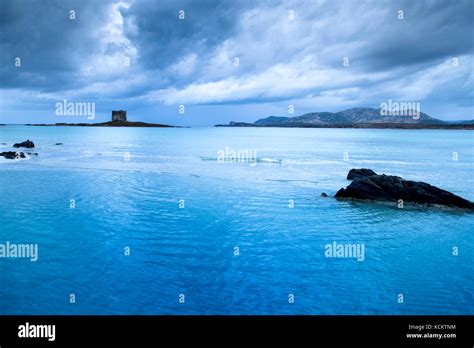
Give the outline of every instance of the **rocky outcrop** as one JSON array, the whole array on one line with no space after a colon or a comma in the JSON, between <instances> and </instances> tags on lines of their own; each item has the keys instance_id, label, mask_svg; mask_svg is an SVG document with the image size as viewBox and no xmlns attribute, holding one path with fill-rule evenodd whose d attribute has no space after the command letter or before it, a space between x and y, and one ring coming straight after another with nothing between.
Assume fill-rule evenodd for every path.
<instances>
[{"instance_id":1,"label":"rocky outcrop","mask_svg":"<svg viewBox=\"0 0 474 348\"><path fill-rule=\"evenodd\" d=\"M15 143L13 146L13 147L18 148L22 147L29 148L34 148L35 146L33 142L29 140L19 143Z\"/></svg>"},{"instance_id":2,"label":"rocky outcrop","mask_svg":"<svg viewBox=\"0 0 474 348\"><path fill-rule=\"evenodd\" d=\"M354 180L362 178L373 175L377 175L376 174L373 170L369 169L361 168L363 169L351 169L348 174L347 177L348 180Z\"/></svg>"},{"instance_id":3,"label":"rocky outcrop","mask_svg":"<svg viewBox=\"0 0 474 348\"><path fill-rule=\"evenodd\" d=\"M340 199L348 199L393 202L396 204L401 200L405 203L410 203L431 206L442 206L454 208L468 209L474 211L474 203L449 192L423 182L409 181L397 176L387 175L383 174L379 175L368 169L353 169L347 174L355 180L346 188L342 188L336 193L335 198ZM375 173L369 176L370 172Z\"/></svg>"},{"instance_id":4,"label":"rocky outcrop","mask_svg":"<svg viewBox=\"0 0 474 348\"><path fill-rule=\"evenodd\" d=\"M0 155L1 156L5 157L7 159L13 159L24 158L26 157L24 153L23 152L19 152L10 151L6 152L1 152Z\"/></svg>"}]
</instances>

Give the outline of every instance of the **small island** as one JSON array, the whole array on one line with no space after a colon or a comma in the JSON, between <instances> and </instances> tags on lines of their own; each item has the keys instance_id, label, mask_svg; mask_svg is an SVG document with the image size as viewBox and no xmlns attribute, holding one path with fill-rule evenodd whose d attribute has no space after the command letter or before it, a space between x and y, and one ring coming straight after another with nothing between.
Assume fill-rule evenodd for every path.
<instances>
[{"instance_id":1,"label":"small island","mask_svg":"<svg viewBox=\"0 0 474 348\"><path fill-rule=\"evenodd\" d=\"M260 119L253 123L232 121L228 124L219 124L214 127L271 127L294 128L341 128L384 129L435 129L458 130L474 130L474 120L450 122L440 120L430 116L422 112L416 113L416 116L409 116L414 111L408 110L400 115L386 115L379 109L364 107L358 107L334 113L332 112L314 112L292 117L278 116L271 116Z\"/></svg>"},{"instance_id":2,"label":"small island","mask_svg":"<svg viewBox=\"0 0 474 348\"><path fill-rule=\"evenodd\" d=\"M93 127L152 127L171 128L175 128L176 126L155 123L151 123L132 121L127 121L126 110L112 110L112 120L107 122L95 123L65 123L43 124L26 124L26 126L70 126Z\"/></svg>"}]
</instances>

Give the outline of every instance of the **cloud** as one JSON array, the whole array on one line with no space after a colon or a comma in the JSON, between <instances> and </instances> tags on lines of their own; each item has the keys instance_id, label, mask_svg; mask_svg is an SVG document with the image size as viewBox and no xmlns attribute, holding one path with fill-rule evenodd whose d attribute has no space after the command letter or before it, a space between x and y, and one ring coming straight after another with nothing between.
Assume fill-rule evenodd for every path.
<instances>
[{"instance_id":1,"label":"cloud","mask_svg":"<svg viewBox=\"0 0 474 348\"><path fill-rule=\"evenodd\" d=\"M341 88L346 85L371 80L375 81L383 78L383 74L379 73L368 76L364 74L357 75L345 73L344 68L338 69L319 69L315 61L311 63L311 59L305 59L304 62L291 62L287 64L277 64L260 73L250 73L237 77L232 77L214 82L198 83L191 84L182 89L170 88L153 91L147 94L150 100L162 102L166 104L206 104L241 101L246 103L250 101L286 100L315 91L320 91ZM314 67L310 70L306 69L308 65Z\"/></svg>"},{"instance_id":2,"label":"cloud","mask_svg":"<svg viewBox=\"0 0 474 348\"><path fill-rule=\"evenodd\" d=\"M250 105L292 103L310 111L347 106L376 105L387 99L422 100L425 105L436 104L441 100L459 110L472 112L474 46L472 39L474 3L468 0L452 1L353 1L349 0L327 1L217 1L212 0L194 1L111 0L97 1L22 0L12 1L0 0L0 76L2 95L0 109L7 104L9 110L20 110L23 106L66 97L107 102L141 102L151 110L179 104L194 105L246 105L246 113ZM14 67L15 57L21 57L21 67ZM69 18L70 9L77 13L74 21ZM2 100L17 95L19 101ZM184 20L177 17L181 9L185 14ZM455 57L459 61L457 66L451 65ZM342 65L346 57L350 65Z\"/></svg>"},{"instance_id":3,"label":"cloud","mask_svg":"<svg viewBox=\"0 0 474 348\"><path fill-rule=\"evenodd\" d=\"M298 3L283 3L278 6L263 6L244 11L239 18L234 37L227 39L213 49L213 53L198 63L202 67L189 83L179 88L173 85L147 92L147 100L168 104L207 104L262 102L306 99L306 105L313 99L315 106L325 106L324 98L337 94L339 99L366 104L374 104L387 99L420 100L426 98L434 89L451 81L463 82L469 75L472 55L468 54L459 59L462 63L457 69L451 65L452 55L450 50L446 50L442 60L432 56L430 51L424 53L422 44L408 50L398 45L396 56L414 57L412 61L407 58L395 60L392 45L381 40L387 36L396 38L395 43L402 45L405 35L393 35L398 31L413 30L413 19L406 24L397 17L399 8L403 8L407 16L414 16L409 3L403 3L400 7L374 6L374 2L358 4L343 1L343 6L336 7L327 2L320 2L321 7ZM410 37L423 37L431 43L435 40L424 32L416 29ZM471 49L467 35L464 39L464 51L469 53ZM290 8L296 17L291 21L288 16ZM239 58L239 68L232 65L235 58ZM342 60L348 58L349 66L343 67ZM439 14L435 13L434 24L439 23ZM338 27L334 24L342 21L346 25ZM424 18L418 18L420 27ZM451 6L448 13L453 11Z\"/></svg>"},{"instance_id":4,"label":"cloud","mask_svg":"<svg viewBox=\"0 0 474 348\"><path fill-rule=\"evenodd\" d=\"M97 32L96 42L98 43L98 48L94 54L90 55L84 64L80 68L80 75L84 78L90 79L107 78L113 77L120 78L137 58L137 49L129 39L124 34L124 18L121 11L129 9L130 4L126 2L118 2L109 6L106 13L106 17L103 26ZM134 31L133 17L129 19L129 28Z\"/></svg>"}]
</instances>

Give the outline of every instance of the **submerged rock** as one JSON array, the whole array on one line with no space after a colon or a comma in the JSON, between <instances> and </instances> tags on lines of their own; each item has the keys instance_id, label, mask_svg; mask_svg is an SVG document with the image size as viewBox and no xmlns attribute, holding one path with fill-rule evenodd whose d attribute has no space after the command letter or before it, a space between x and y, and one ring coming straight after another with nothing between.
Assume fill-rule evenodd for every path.
<instances>
[{"instance_id":1,"label":"submerged rock","mask_svg":"<svg viewBox=\"0 0 474 348\"><path fill-rule=\"evenodd\" d=\"M63 145L63 143L55 143L55 145Z\"/></svg>"},{"instance_id":2,"label":"submerged rock","mask_svg":"<svg viewBox=\"0 0 474 348\"><path fill-rule=\"evenodd\" d=\"M23 152L19 152L9 151L7 152L1 152L0 155L1 156L5 157L7 159L11 159L26 158L25 154Z\"/></svg>"},{"instance_id":3,"label":"submerged rock","mask_svg":"<svg viewBox=\"0 0 474 348\"><path fill-rule=\"evenodd\" d=\"M348 187L342 188L336 193L335 198L340 199L348 199L378 201L392 202L396 203L401 200L405 203L412 203L431 206L442 206L474 210L474 203L449 192L423 182L409 181L397 176L387 175L383 174L379 175L374 172L374 174L365 176L357 176L355 173L356 178ZM353 170L349 172L360 173L359 170Z\"/></svg>"},{"instance_id":4,"label":"submerged rock","mask_svg":"<svg viewBox=\"0 0 474 348\"><path fill-rule=\"evenodd\" d=\"M324 192L322 192L321 195L321 197L328 197L328 195Z\"/></svg>"},{"instance_id":5,"label":"submerged rock","mask_svg":"<svg viewBox=\"0 0 474 348\"><path fill-rule=\"evenodd\" d=\"M22 147L29 148L34 148L35 146L33 142L29 140L19 143L16 143L12 146L16 148Z\"/></svg>"}]
</instances>

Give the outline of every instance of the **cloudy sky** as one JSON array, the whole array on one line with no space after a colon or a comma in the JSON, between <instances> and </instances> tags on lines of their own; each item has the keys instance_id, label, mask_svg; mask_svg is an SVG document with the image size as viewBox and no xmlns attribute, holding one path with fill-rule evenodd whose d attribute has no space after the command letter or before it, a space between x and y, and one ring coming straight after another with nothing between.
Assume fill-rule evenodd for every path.
<instances>
[{"instance_id":1,"label":"cloudy sky","mask_svg":"<svg viewBox=\"0 0 474 348\"><path fill-rule=\"evenodd\" d=\"M60 101L96 103L96 122L109 120L111 109L127 109L129 119L180 125L204 126L233 120L252 121L270 115L288 116L288 105L294 105L294 116L313 111L338 111L357 106L377 107L389 100L421 103L421 111L444 120L474 119L474 0L443 1L323 0L319 1L207 0L125 0L121 1L57 0L0 0L0 123L67 122L88 122L84 116L55 116L55 104ZM185 105L184 114L179 113L179 105Z\"/></svg>"}]
</instances>

